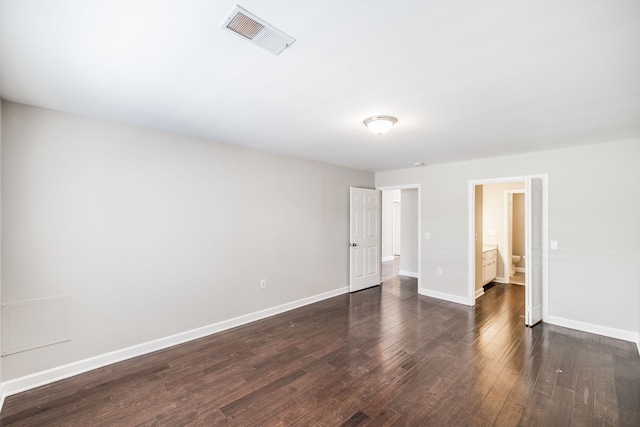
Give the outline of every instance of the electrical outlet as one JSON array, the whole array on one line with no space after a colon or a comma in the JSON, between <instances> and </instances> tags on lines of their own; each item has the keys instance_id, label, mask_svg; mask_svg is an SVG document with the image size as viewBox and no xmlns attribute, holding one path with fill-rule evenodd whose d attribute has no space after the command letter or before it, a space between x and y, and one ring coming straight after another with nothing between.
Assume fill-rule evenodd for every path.
<instances>
[{"instance_id":1,"label":"electrical outlet","mask_svg":"<svg viewBox=\"0 0 640 427\"><path fill-rule=\"evenodd\" d=\"M267 286L267 281L266 279L262 279L260 282L260 287L261 289L265 289Z\"/></svg>"},{"instance_id":2,"label":"electrical outlet","mask_svg":"<svg viewBox=\"0 0 640 427\"><path fill-rule=\"evenodd\" d=\"M437 270L437 274L439 275L443 275L443 269L440 267L438 267Z\"/></svg>"}]
</instances>

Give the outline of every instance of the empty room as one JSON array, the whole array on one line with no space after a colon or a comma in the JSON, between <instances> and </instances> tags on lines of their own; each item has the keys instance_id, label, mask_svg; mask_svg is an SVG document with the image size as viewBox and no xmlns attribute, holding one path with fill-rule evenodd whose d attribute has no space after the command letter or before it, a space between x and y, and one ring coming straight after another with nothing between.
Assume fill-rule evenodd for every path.
<instances>
[{"instance_id":1,"label":"empty room","mask_svg":"<svg viewBox=\"0 0 640 427\"><path fill-rule=\"evenodd\" d=\"M0 0L0 426L491 426L640 426L640 4L637 0L512 2L390 1L347 2L87 0Z\"/></svg>"}]
</instances>

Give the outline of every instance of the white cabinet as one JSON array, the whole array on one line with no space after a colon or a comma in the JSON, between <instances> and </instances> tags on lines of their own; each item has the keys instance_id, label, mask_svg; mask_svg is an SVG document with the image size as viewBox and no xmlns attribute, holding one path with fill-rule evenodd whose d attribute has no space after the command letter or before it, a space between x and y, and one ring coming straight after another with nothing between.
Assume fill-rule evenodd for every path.
<instances>
[{"instance_id":1,"label":"white cabinet","mask_svg":"<svg viewBox=\"0 0 640 427\"><path fill-rule=\"evenodd\" d=\"M483 251L483 286L493 281L497 276L497 249L491 249L493 250Z\"/></svg>"}]
</instances>

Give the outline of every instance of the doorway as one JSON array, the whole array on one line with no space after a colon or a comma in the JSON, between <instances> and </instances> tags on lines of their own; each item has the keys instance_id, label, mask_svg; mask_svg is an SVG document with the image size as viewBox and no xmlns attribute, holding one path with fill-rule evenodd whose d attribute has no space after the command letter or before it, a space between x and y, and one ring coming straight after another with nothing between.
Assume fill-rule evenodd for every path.
<instances>
[{"instance_id":1,"label":"doorway","mask_svg":"<svg viewBox=\"0 0 640 427\"><path fill-rule=\"evenodd\" d=\"M512 275L513 227L514 222L512 212L509 208L512 199L511 195L517 192L524 196L525 181L515 181L511 182L478 185L480 191L476 197L475 207L478 239L480 244L476 250L476 265L487 264L482 262L483 254L485 259L491 258L493 274L483 275L481 283L476 283L476 296L482 295L481 286L487 285L487 280L491 283L509 283ZM524 210L521 210L521 217L516 218L515 224L521 223L524 227ZM516 242L521 242L524 247L524 234L516 236Z\"/></svg>"},{"instance_id":2,"label":"doorway","mask_svg":"<svg viewBox=\"0 0 640 427\"><path fill-rule=\"evenodd\" d=\"M421 266L421 244L420 240L421 230L420 220L421 216L421 195L420 184L412 184L398 186L378 187L382 192L383 205L381 222L383 227L382 234L382 261L394 260L398 263L399 275L418 279L418 289L420 288Z\"/></svg>"},{"instance_id":3,"label":"doorway","mask_svg":"<svg viewBox=\"0 0 640 427\"><path fill-rule=\"evenodd\" d=\"M511 266L511 248L506 238L508 234L505 225L483 230L484 226L482 203L483 187L493 184L506 184L524 181L524 194L526 202L525 221L526 258L525 269L525 324L531 326L548 318L548 175L537 175L469 181L469 300L474 306L479 277L483 277L483 272L478 270L484 268L482 261L484 250L492 250L501 254L497 256L498 263L501 264L502 282L508 283ZM506 209L500 201L500 217ZM489 237L487 243L483 238L485 234ZM505 196L500 192L500 200ZM491 248L485 246L490 242Z\"/></svg>"},{"instance_id":4,"label":"doorway","mask_svg":"<svg viewBox=\"0 0 640 427\"><path fill-rule=\"evenodd\" d=\"M401 222L402 212L401 189L395 189L393 190L382 190L382 205L381 220L382 228L381 232L382 240L381 249L382 257L382 261L390 261L401 255L401 236L402 226Z\"/></svg>"}]
</instances>

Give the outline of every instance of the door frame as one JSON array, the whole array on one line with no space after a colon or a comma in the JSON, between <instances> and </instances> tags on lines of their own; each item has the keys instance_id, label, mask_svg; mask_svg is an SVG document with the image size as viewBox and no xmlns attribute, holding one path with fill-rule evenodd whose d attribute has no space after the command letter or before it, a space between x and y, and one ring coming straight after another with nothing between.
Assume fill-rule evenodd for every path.
<instances>
[{"instance_id":1,"label":"door frame","mask_svg":"<svg viewBox=\"0 0 640 427\"><path fill-rule=\"evenodd\" d=\"M526 175L520 176L469 180L468 197L469 202L468 207L468 225L469 229L468 238L468 297L469 305L475 305L475 192L476 185L483 185L521 181L526 182L527 179L537 178L542 180L542 201L543 205L542 214L542 317L544 322L548 321L549 301L548 303L549 291L549 235L548 231L549 225L549 174L540 174L538 175ZM525 188L525 194L529 190Z\"/></svg>"},{"instance_id":2,"label":"door frame","mask_svg":"<svg viewBox=\"0 0 640 427\"><path fill-rule=\"evenodd\" d=\"M421 286L422 280L422 237L422 207L421 184L409 184L405 185L381 186L376 186L377 190L385 191L390 190L417 189L418 195L418 238L418 266L417 289L418 293L420 293Z\"/></svg>"}]
</instances>

